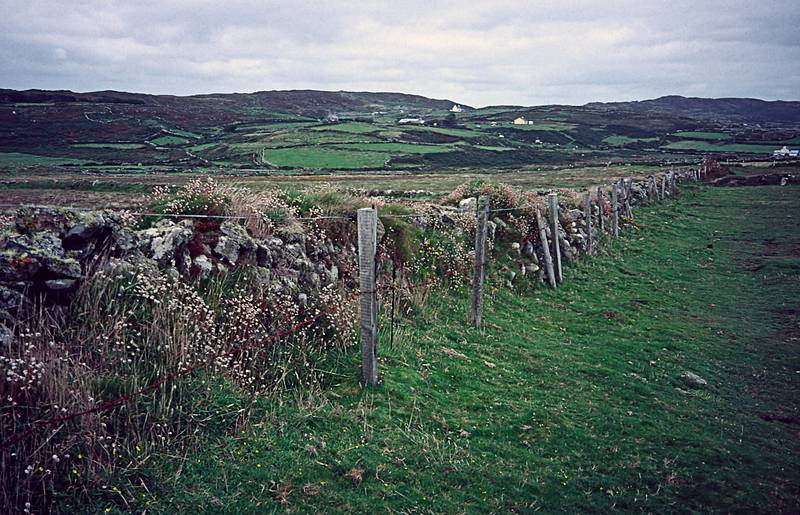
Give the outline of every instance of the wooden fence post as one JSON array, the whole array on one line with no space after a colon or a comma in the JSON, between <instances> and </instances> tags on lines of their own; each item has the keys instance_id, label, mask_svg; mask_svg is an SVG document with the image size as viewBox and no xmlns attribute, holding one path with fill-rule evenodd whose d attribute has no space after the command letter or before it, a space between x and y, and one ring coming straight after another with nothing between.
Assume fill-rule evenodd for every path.
<instances>
[{"instance_id":1,"label":"wooden fence post","mask_svg":"<svg viewBox=\"0 0 800 515\"><path fill-rule=\"evenodd\" d=\"M611 198L612 210L612 233L614 237L619 237L619 216L618 193L618 183L616 182L612 184Z\"/></svg>"},{"instance_id":2,"label":"wooden fence post","mask_svg":"<svg viewBox=\"0 0 800 515\"><path fill-rule=\"evenodd\" d=\"M627 185L626 189L625 202L627 213L628 218L633 219L633 215L631 202L633 194L633 180L631 176L627 180Z\"/></svg>"},{"instance_id":3,"label":"wooden fence post","mask_svg":"<svg viewBox=\"0 0 800 515\"><path fill-rule=\"evenodd\" d=\"M605 229L604 214L605 201L604 196L604 192L602 186L597 187L597 204L599 209L599 213L598 222L599 231L602 235Z\"/></svg>"},{"instance_id":4,"label":"wooden fence post","mask_svg":"<svg viewBox=\"0 0 800 515\"><path fill-rule=\"evenodd\" d=\"M666 197L666 176L662 175L661 174L659 183L660 187L660 201L664 201Z\"/></svg>"},{"instance_id":5,"label":"wooden fence post","mask_svg":"<svg viewBox=\"0 0 800 515\"><path fill-rule=\"evenodd\" d=\"M545 264L545 268L550 285L554 288L557 288L557 286L552 257L549 249L549 245L546 234L546 226L543 220L540 210L536 207L536 220L540 238Z\"/></svg>"},{"instance_id":6,"label":"wooden fence post","mask_svg":"<svg viewBox=\"0 0 800 515\"><path fill-rule=\"evenodd\" d=\"M362 380L364 384L375 387L378 383L377 354L376 346L377 332L377 298L375 273L376 269L375 261L377 238L377 210L370 208L362 208L357 211L359 264L360 304L360 327L362 347Z\"/></svg>"},{"instance_id":7,"label":"wooden fence post","mask_svg":"<svg viewBox=\"0 0 800 515\"><path fill-rule=\"evenodd\" d=\"M484 271L487 234L487 226L489 211L488 197L479 196L477 206L477 224L475 244L475 253L472 286L471 322L476 327L480 327L482 315Z\"/></svg>"},{"instance_id":8,"label":"wooden fence post","mask_svg":"<svg viewBox=\"0 0 800 515\"><path fill-rule=\"evenodd\" d=\"M563 282L563 274L560 247L560 238L558 229L559 225L558 210L558 197L556 193L551 193L547 195L548 201L549 214L551 227L551 238L553 249L552 255L554 263L554 269L557 282Z\"/></svg>"},{"instance_id":9,"label":"wooden fence post","mask_svg":"<svg viewBox=\"0 0 800 515\"><path fill-rule=\"evenodd\" d=\"M584 195L583 200L584 214L585 224L587 235L587 253L591 253L592 249L593 240L592 235L592 216L591 195L588 190Z\"/></svg>"}]
</instances>

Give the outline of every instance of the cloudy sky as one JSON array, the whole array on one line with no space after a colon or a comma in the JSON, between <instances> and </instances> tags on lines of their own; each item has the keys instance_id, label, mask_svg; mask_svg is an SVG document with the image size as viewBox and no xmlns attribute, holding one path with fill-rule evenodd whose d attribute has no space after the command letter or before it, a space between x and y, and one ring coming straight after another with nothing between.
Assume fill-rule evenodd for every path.
<instances>
[{"instance_id":1,"label":"cloudy sky","mask_svg":"<svg viewBox=\"0 0 800 515\"><path fill-rule=\"evenodd\" d=\"M641 99L670 94L693 96L745 96L769 99L800 99L800 0L673 0L535 1L411 0L375 1L173 0L0 0L0 87L20 89L35 88L87 91L109 89L153 93L185 94L290 89L399 91L455 100L469 105L571 103Z\"/></svg>"}]
</instances>

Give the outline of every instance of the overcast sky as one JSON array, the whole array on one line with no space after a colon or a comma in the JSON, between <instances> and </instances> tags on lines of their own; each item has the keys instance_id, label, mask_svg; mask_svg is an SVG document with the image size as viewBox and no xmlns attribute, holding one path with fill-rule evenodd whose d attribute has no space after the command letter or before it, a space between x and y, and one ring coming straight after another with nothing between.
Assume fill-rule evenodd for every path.
<instances>
[{"instance_id":1,"label":"overcast sky","mask_svg":"<svg viewBox=\"0 0 800 515\"><path fill-rule=\"evenodd\" d=\"M800 100L800 0L720 1L713 0L495 1L452 0L334 1L152 0L0 0L0 87L20 89L35 88L86 91L109 89L151 93L185 94L290 89L397 91L450 99L471 105L573 103L643 99L669 94L712 97L733 96Z\"/></svg>"}]
</instances>

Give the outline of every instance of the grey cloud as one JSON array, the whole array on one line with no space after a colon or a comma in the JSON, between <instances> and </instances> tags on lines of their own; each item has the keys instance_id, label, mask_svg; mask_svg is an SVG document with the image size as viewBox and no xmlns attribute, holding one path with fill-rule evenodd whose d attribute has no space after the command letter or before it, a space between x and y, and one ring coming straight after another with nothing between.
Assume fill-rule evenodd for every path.
<instances>
[{"instance_id":1,"label":"grey cloud","mask_svg":"<svg viewBox=\"0 0 800 515\"><path fill-rule=\"evenodd\" d=\"M90 90L110 89L180 94L298 88L401 91L451 99L475 105L500 104L568 103L645 98L666 94L797 98L800 87L800 38L797 31L800 15L796 0L766 0L755 6L750 1L654 2L611 0L601 3L582 0L489 2L485 1L311 1L307 2L230 0L225 2L201 0L121 1L0 0L0 87Z\"/></svg>"}]
</instances>

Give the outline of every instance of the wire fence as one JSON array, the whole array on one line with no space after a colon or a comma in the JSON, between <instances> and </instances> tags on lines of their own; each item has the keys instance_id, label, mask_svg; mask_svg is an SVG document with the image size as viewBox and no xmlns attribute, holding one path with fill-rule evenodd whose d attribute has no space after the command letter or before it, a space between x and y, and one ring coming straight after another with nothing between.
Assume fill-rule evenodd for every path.
<instances>
[{"instance_id":1,"label":"wire fence","mask_svg":"<svg viewBox=\"0 0 800 515\"><path fill-rule=\"evenodd\" d=\"M28 429L3 440L0 444L0 448L12 447L43 428L67 422L94 413L109 411L134 399L154 391L167 383L187 376L211 365L222 358L231 357L251 349L265 346L292 335L326 317L334 314L347 303L340 302L275 333L267 338L235 346L215 353L201 361L166 374L139 389L79 411L30 423ZM365 289L363 281L358 291L351 291L346 300L362 299L361 310L365 307L364 299L375 299L378 293L392 291L391 326L392 339L394 334L395 293L400 289L395 282L397 269L393 266L391 282L378 287L373 273L370 284ZM487 209L480 210L487 200L479 199L476 215L485 222L490 213L530 209L542 209L541 205L533 204L509 208ZM204 218L245 219L241 216L173 214L127 211L131 214L142 216L167 216L183 218ZM360 258L366 253L373 270L376 266L375 227L371 228L372 234L362 234L362 227L359 223L359 237L365 236L372 246L371 251L360 248ZM476 251L472 266L460 271L466 277L480 270L481 284L486 258L481 259L483 252L478 252L480 243L476 243ZM698 180L703 176L696 171L686 175L672 175L672 195L676 194L677 180ZM404 284L402 290L428 289L440 280L436 278L417 284ZM560 237L557 233L550 236L550 241L539 242L544 246L557 248L560 244ZM87 208L39 205L13 206L20 207L69 209L93 211ZM339 219L344 220L354 220L353 216L323 216L307 218L303 220ZM386 214L380 218L411 218L425 216L420 214ZM482 284L478 285L473 279L473 307L476 301L475 295L482 295ZM395 255L391 255L392 263L401 263L399 271L406 272L402 261ZM362 345L372 345L374 354L375 340L365 341L362 333ZM614 204L614 214L623 210L623 206ZM361 211L370 211L377 217L374 209L366 208ZM625 200L630 201L629 193L623 193ZM666 198L656 194L656 201ZM551 278L551 285L561 281L557 280ZM601 208L599 217L605 216ZM555 217L554 228L559 223ZM480 324L480 315L478 318L476 326ZM606 231L613 234L607 226ZM373 382L363 381L369 385Z\"/></svg>"}]
</instances>

